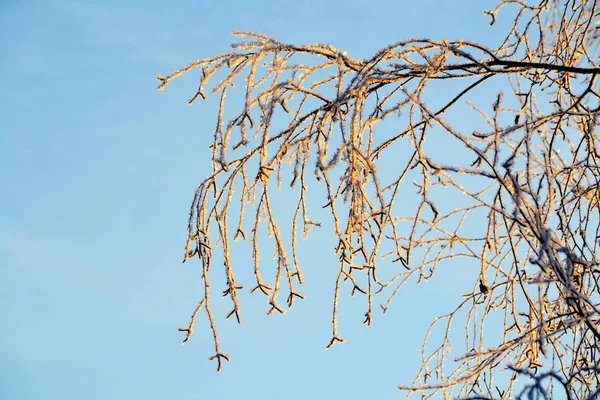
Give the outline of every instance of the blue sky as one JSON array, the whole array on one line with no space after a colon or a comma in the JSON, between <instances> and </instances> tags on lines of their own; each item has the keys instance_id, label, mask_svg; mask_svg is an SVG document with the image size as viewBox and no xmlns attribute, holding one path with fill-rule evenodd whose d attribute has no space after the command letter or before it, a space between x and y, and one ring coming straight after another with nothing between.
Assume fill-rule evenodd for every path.
<instances>
[{"instance_id":1,"label":"blue sky","mask_svg":"<svg viewBox=\"0 0 600 400\"><path fill-rule=\"evenodd\" d=\"M0 399L240 399L399 398L396 384L408 384L419 367L421 339L433 316L445 312L466 293L441 280L403 291L385 317L376 314L374 326L362 326L363 302L347 298L340 328L348 343L325 352L330 336L331 289L338 268L329 231L323 228L302 244L307 300L298 302L286 316L265 316L267 308L262 297L244 296L242 326L223 319L229 304L217 310L222 346L233 358L218 375L208 357L212 355L211 338L204 324L184 347L177 328L184 327L201 293L198 264L181 264L189 203L196 185L209 173L208 148L214 124L214 108L198 101L192 108L185 104L195 89L197 75L180 78L162 92L156 92L156 73L165 75L191 61L229 50L232 30L252 30L293 44L327 42L360 59L388 44L411 37L477 40L493 46L498 31L481 12L495 2L425 0L404 5L397 1L282 1L160 2L152 1L7 1L0 4L1 93L0 178L3 188L0 200L0 316L3 321L0 338Z\"/></svg>"}]
</instances>

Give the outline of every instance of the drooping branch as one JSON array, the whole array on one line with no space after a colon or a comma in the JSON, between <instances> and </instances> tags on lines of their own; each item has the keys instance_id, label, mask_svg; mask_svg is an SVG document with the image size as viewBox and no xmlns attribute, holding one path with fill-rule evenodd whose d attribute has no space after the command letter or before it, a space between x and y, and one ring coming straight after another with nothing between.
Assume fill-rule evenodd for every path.
<instances>
[{"instance_id":1,"label":"drooping branch","mask_svg":"<svg viewBox=\"0 0 600 400\"><path fill-rule=\"evenodd\" d=\"M281 295L291 309L294 298L304 298L297 286L304 284L297 231L331 227L338 264L332 307L332 337L327 347L343 341L337 318L346 286L366 299L365 324L373 324L375 296L388 296L382 307L385 313L398 292L409 282L430 280L444 265L466 265L477 273L461 272L473 288L452 312L435 320L423 343L423 364L413 384L401 389L433 398L510 392L517 372L549 367L568 382L577 399L593 394L595 381L586 373L600 362L598 347L599 302L598 261L600 170L596 128L599 124L598 45L590 22L598 16L595 1L568 1L564 8L555 1L541 1L533 6L510 0L488 13L496 24L499 10L508 4L519 6L514 22L501 46L493 50L475 42L421 39L401 41L376 52L372 58L360 61L329 45L287 45L266 36L245 32L235 34L249 41L233 44L233 52L197 61L158 80L160 91L176 78L197 68L201 70L200 84L190 103L211 93L221 97L212 146L212 173L198 186L191 206L184 260L200 259L204 292L187 328L181 329L189 340L199 311L204 308L213 335L216 361L229 358L220 349L210 298L209 268L222 262L226 286L221 293L232 301L231 316L242 322L234 240L248 241L252 247L254 293L265 295L269 313L285 313ZM282 184L286 165L292 165L289 185L297 200L287 208L276 206L272 198ZM225 110L225 97L239 81L244 82L243 106L232 114ZM266 239L273 245L274 272L266 276L261 255ZM456 347L456 321L466 314L463 348ZM442 339L432 352L425 348L442 323ZM466 131L464 100L476 100L470 105L473 127ZM467 80L461 89L441 90L449 81ZM502 330L501 339L487 337L488 328ZM481 89L485 88L492 107L481 104ZM217 74L223 77L210 92L205 88ZM317 211L315 185L325 197ZM382 260L390 260L397 270L378 267ZM396 131L380 127L393 118ZM502 364L514 368L503 375ZM312 220L316 214L329 222Z\"/></svg>"}]
</instances>

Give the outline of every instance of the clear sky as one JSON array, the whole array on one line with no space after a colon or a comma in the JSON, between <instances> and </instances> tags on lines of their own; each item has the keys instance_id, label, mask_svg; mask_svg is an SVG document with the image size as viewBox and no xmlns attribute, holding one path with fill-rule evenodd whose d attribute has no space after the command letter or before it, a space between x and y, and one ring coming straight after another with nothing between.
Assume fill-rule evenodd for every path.
<instances>
[{"instance_id":1,"label":"clear sky","mask_svg":"<svg viewBox=\"0 0 600 400\"><path fill-rule=\"evenodd\" d=\"M165 92L156 92L156 73L165 75L191 61L229 50L232 30L252 30L294 44L326 42L362 59L385 45L411 37L470 39L493 45L497 30L481 12L495 2L466 0L376 1L271 0L233 1L28 1L4 0L0 2L0 106L2 118L0 133L0 399L22 400L119 399L393 399L401 396L395 385L410 383L419 366L422 334L435 315L446 312L466 293L454 286L460 279L453 275L424 286L406 288L385 317L377 311L373 327L362 326L363 302L347 298L339 329L348 342L325 352L330 333L332 285L338 268L327 226L302 244L306 300L298 302L286 316L266 316L267 306L262 297L244 296L242 326L223 318L230 305L216 310L223 349L233 357L220 374L208 359L212 352L211 338L205 324L199 323L196 335L183 347L177 328L184 327L201 293L198 263L181 264L189 204L195 187L210 171L208 151L214 125L214 108L198 102L190 108L185 103L195 91L197 73L173 82Z\"/></svg>"}]
</instances>

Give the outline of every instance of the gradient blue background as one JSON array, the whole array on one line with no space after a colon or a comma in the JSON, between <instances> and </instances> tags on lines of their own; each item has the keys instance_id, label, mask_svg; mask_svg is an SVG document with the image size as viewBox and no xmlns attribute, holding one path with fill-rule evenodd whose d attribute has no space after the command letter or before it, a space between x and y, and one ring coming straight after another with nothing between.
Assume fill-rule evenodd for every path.
<instances>
[{"instance_id":1,"label":"gradient blue background","mask_svg":"<svg viewBox=\"0 0 600 400\"><path fill-rule=\"evenodd\" d=\"M194 338L183 347L177 328L184 327L201 293L198 263L181 264L189 203L196 185L210 172L207 147L213 134L215 101L186 106L197 85L197 73L177 80L163 92L156 92L156 74L166 75L194 60L229 50L232 30L252 30L293 44L328 42L362 59L385 45L407 38L420 37L475 40L494 46L502 29L488 26L489 19L481 13L496 2L471 0L399 2L325 1L156 1L2 1L0 5L0 105L2 120L0 127L0 399L319 399L400 398L396 384L409 384L419 365L422 336L435 315L449 311L465 292L455 274L402 292L384 318L376 305L374 326L362 326L363 300L346 299L339 326L348 343L325 352L330 333L332 287L338 268L329 229L316 230L302 246L307 298L285 316L266 316L267 305L261 296L244 296L242 326L224 319L230 304L215 309L223 348L233 359L219 375L208 358L212 353L211 336L202 322Z\"/></svg>"}]
</instances>

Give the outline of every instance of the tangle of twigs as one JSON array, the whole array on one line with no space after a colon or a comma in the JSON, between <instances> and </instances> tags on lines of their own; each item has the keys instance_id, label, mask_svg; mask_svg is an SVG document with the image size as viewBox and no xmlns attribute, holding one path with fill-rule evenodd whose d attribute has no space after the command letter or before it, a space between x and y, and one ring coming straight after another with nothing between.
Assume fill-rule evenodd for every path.
<instances>
[{"instance_id":1,"label":"tangle of twigs","mask_svg":"<svg viewBox=\"0 0 600 400\"><path fill-rule=\"evenodd\" d=\"M323 207L330 215L339 263L334 296L330 346L343 340L337 324L340 291L345 283L366 298L365 324L372 323L374 295L385 294L384 312L406 282L428 280L444 262L461 259L479 268L471 278L474 288L452 312L434 319L423 345L423 363L413 384L399 389L428 398L458 396L464 398L508 398L517 377L529 374L537 380L529 389L542 395L556 380L571 399L588 399L597 394L600 353L599 269L598 262L600 175L597 129L600 111L598 45L600 12L596 0L537 1L506 0L487 13L493 24L501 20L500 9L516 13L506 38L495 50L470 41L410 39L390 45L366 60L355 59L329 45L289 45L255 33L234 32L245 41L233 45L233 52L197 61L167 76L158 76L160 91L176 78L195 69L200 71L200 85L189 103L208 97L207 85L216 74L224 78L209 91L221 97L212 147L212 173L196 189L190 211L184 261L200 258L205 292L184 331L186 341L192 336L197 314L204 309L214 340L214 357L220 371L222 361L230 359L221 349L211 305L209 272L218 246L227 284L222 294L231 299L231 315L241 322L238 292L242 290L232 258L232 241L240 239L252 244L254 291L267 297L270 313L284 313L296 298L304 298L298 287L303 281L297 245L299 228L305 235L320 224L309 217L315 204L309 203L308 182L315 179L327 195ZM282 184L285 164L292 164L290 184L296 194L289 241L274 209L273 194ZM274 244L275 276L262 277L258 239L263 226ZM470 112L487 128L465 131L465 100L486 88L491 106L470 104ZM225 97L242 78L245 92L243 106L230 118L225 111ZM458 328L465 330L461 353L450 358ZM394 276L379 270L382 257L399 266ZM425 349L438 326L443 334L432 352ZM485 336L486 324L499 326L500 336ZM436 144L452 148L450 159L434 149ZM379 127L391 119L395 130ZM553 372L536 376L542 366Z\"/></svg>"}]
</instances>

